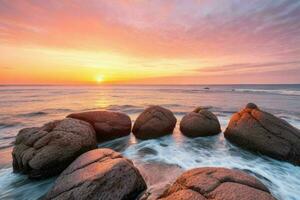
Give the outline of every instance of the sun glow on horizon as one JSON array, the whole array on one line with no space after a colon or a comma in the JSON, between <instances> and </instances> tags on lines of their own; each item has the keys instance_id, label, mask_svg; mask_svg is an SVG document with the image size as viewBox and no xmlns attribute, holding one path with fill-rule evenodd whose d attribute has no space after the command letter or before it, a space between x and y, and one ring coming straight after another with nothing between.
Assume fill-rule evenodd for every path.
<instances>
[{"instance_id":1,"label":"sun glow on horizon","mask_svg":"<svg viewBox=\"0 0 300 200\"><path fill-rule=\"evenodd\" d=\"M96 77L96 82L99 84L104 82L104 75L100 74Z\"/></svg>"}]
</instances>

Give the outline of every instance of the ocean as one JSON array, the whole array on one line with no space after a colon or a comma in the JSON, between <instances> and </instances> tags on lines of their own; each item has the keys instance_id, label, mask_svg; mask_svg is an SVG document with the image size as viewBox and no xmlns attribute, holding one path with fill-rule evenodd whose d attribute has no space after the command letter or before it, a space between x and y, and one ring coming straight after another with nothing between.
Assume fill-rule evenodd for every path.
<instances>
[{"instance_id":1,"label":"ocean","mask_svg":"<svg viewBox=\"0 0 300 200\"><path fill-rule=\"evenodd\" d=\"M273 114L287 121L296 127L300 129L300 85L294 85L197 85L131 86L23 86L0 86L0 199L38 199L47 192L54 182L55 178L39 181L29 181L25 175L12 173L12 162L11 153L15 137L20 129L33 126L39 126L52 120L64 118L68 114L75 112L98 110L120 111L129 115L134 123L138 115L149 105L160 105L173 111L177 119L177 125L173 135L144 141L136 139L133 135L100 144L99 147L113 148L134 161L135 165L146 173L149 188L155 188L174 180L182 171L198 167L217 166L240 169L255 176L265 184L276 198L283 200L300 200L300 167L243 150L227 142L222 133L216 136L196 138L188 138L182 135L179 130L179 122L184 115L199 106L207 107L216 114L220 121L223 132L224 131L232 114L240 110L249 102L256 103L260 108Z\"/></svg>"}]
</instances>

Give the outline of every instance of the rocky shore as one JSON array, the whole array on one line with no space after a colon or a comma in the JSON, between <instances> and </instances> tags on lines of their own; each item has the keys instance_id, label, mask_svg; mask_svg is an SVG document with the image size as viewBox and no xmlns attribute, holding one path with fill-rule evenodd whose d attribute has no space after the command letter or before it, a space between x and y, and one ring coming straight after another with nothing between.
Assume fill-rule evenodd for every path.
<instances>
[{"instance_id":1,"label":"rocky shore","mask_svg":"<svg viewBox=\"0 0 300 200\"><path fill-rule=\"evenodd\" d=\"M210 167L193 169L185 172L171 185L155 189L147 188L147 178L142 171L135 166L134 162L124 157L119 153L110 149L98 149L96 144L128 135L132 132L136 138L142 140L157 138L173 133L177 120L171 110L158 106L151 106L143 111L137 118L132 127L130 117L124 113L103 111L96 111L70 114L66 118L48 123L40 127L26 128L19 131L12 154L14 172L25 174L32 179L44 179L52 176L59 175L52 188L44 197L44 199L79 199L128 200L132 199L151 200L157 199L172 200L181 200L196 199L204 200L223 199L238 200L275 199L265 185L254 177L242 171L230 169ZM245 108L233 115L224 133L225 138L233 144L250 151L259 153L280 160L289 162L296 165L300 165L300 131L285 121L260 109L256 104L248 103ZM216 115L207 109L199 107L184 116L179 125L182 134L188 137L203 137L215 135L221 133L220 123ZM158 176L159 172L154 171Z\"/></svg>"}]
</instances>

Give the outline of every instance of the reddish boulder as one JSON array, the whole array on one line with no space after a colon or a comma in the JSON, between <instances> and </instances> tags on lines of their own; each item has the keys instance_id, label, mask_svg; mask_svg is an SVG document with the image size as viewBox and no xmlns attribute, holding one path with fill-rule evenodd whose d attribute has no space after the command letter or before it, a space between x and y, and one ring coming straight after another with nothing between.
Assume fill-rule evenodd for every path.
<instances>
[{"instance_id":1,"label":"reddish boulder","mask_svg":"<svg viewBox=\"0 0 300 200\"><path fill-rule=\"evenodd\" d=\"M297 165L300 165L300 131L285 121L271 114L261 110L253 103L249 103L244 109L237 113L232 116L224 135L226 139L235 144L240 146L240 147L264 154L271 157L276 159L288 161Z\"/></svg>"},{"instance_id":2,"label":"reddish boulder","mask_svg":"<svg viewBox=\"0 0 300 200\"><path fill-rule=\"evenodd\" d=\"M82 120L90 123L94 128L96 132L97 138L99 142L110 140L129 135L131 131L131 121L128 115L119 112L99 111L89 111L91 112L74 113L67 116L69 118L73 118Z\"/></svg>"},{"instance_id":3,"label":"reddish boulder","mask_svg":"<svg viewBox=\"0 0 300 200\"><path fill-rule=\"evenodd\" d=\"M134 124L133 129L132 131L135 136L140 139L148 139L160 137L172 133L175 127L177 121L175 117L171 111L167 109L160 106L151 106L139 115Z\"/></svg>"},{"instance_id":4,"label":"reddish boulder","mask_svg":"<svg viewBox=\"0 0 300 200\"><path fill-rule=\"evenodd\" d=\"M270 193L268 189L259 181L255 178L243 172L238 170L234 170L223 168L206 167L204 168L198 168L190 170L182 174L169 189L167 189L164 193L159 199L162 200L188 200L192 199L203 200L271 200L276 200Z\"/></svg>"},{"instance_id":5,"label":"reddish boulder","mask_svg":"<svg viewBox=\"0 0 300 200\"><path fill-rule=\"evenodd\" d=\"M125 158L120 154L110 149L96 149L86 153L77 158L56 180L53 187L47 194L44 199L47 200L75 199L80 200L115 200L136 199L146 188L145 181L131 161Z\"/></svg>"},{"instance_id":6,"label":"reddish boulder","mask_svg":"<svg viewBox=\"0 0 300 200\"><path fill-rule=\"evenodd\" d=\"M214 135L215 135L221 132L221 129L220 124L217 117L211 112L204 108L199 107L192 112L189 113L183 117L180 123L180 129L183 134L189 137L209 136Z\"/></svg>"}]
</instances>

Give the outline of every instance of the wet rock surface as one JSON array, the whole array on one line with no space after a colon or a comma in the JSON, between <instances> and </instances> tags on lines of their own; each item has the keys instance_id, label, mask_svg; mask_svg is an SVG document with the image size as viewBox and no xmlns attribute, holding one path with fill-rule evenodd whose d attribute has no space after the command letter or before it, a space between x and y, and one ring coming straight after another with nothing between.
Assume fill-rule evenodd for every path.
<instances>
[{"instance_id":1,"label":"wet rock surface","mask_svg":"<svg viewBox=\"0 0 300 200\"><path fill-rule=\"evenodd\" d=\"M172 186L165 191L163 195L160 196L159 200L189 200L191 199L202 200L258 200L256 199L265 200L276 200L270 193L268 189L259 181L255 178L243 172L238 170L234 170L223 168L206 167L204 168L198 168L190 170L182 174L175 182Z\"/></svg>"},{"instance_id":2,"label":"wet rock surface","mask_svg":"<svg viewBox=\"0 0 300 200\"><path fill-rule=\"evenodd\" d=\"M243 148L262 153L273 158L290 162L300 166L300 131L285 121L271 114L261 110L253 103L249 103L244 109L237 113L232 116L224 135L229 141Z\"/></svg>"},{"instance_id":3,"label":"wet rock surface","mask_svg":"<svg viewBox=\"0 0 300 200\"><path fill-rule=\"evenodd\" d=\"M79 119L90 123L94 128L96 132L97 138L99 142L110 140L129 135L131 131L131 121L128 115L119 112L99 111L89 111L91 112L74 113L67 116L67 117L72 118Z\"/></svg>"},{"instance_id":4,"label":"wet rock surface","mask_svg":"<svg viewBox=\"0 0 300 200\"><path fill-rule=\"evenodd\" d=\"M208 110L200 107L189 113L183 117L180 123L180 129L183 134L189 137L208 136L215 135L221 132L221 129L220 124L218 119L213 113Z\"/></svg>"},{"instance_id":5,"label":"wet rock surface","mask_svg":"<svg viewBox=\"0 0 300 200\"><path fill-rule=\"evenodd\" d=\"M173 113L169 110L160 106L151 106L139 115L134 124L133 129L132 131L135 136L140 139L148 139L160 137L172 133L175 127L177 121Z\"/></svg>"},{"instance_id":6,"label":"wet rock surface","mask_svg":"<svg viewBox=\"0 0 300 200\"><path fill-rule=\"evenodd\" d=\"M53 187L44 198L46 200L74 199L83 200L127 200L136 199L146 188L146 184L143 178L131 161L125 158L120 154L110 149L97 149L88 152L82 155L73 162L57 179Z\"/></svg>"},{"instance_id":7,"label":"wet rock surface","mask_svg":"<svg viewBox=\"0 0 300 200\"><path fill-rule=\"evenodd\" d=\"M80 155L97 147L96 138L94 130L89 123L75 119L62 119L64 120L59 120L48 123L41 127L27 128L20 130L16 138L15 145L12 153L13 161L13 167L15 172L21 172L29 175L30 178L44 178L59 174L62 171L74 160Z\"/></svg>"}]
</instances>

